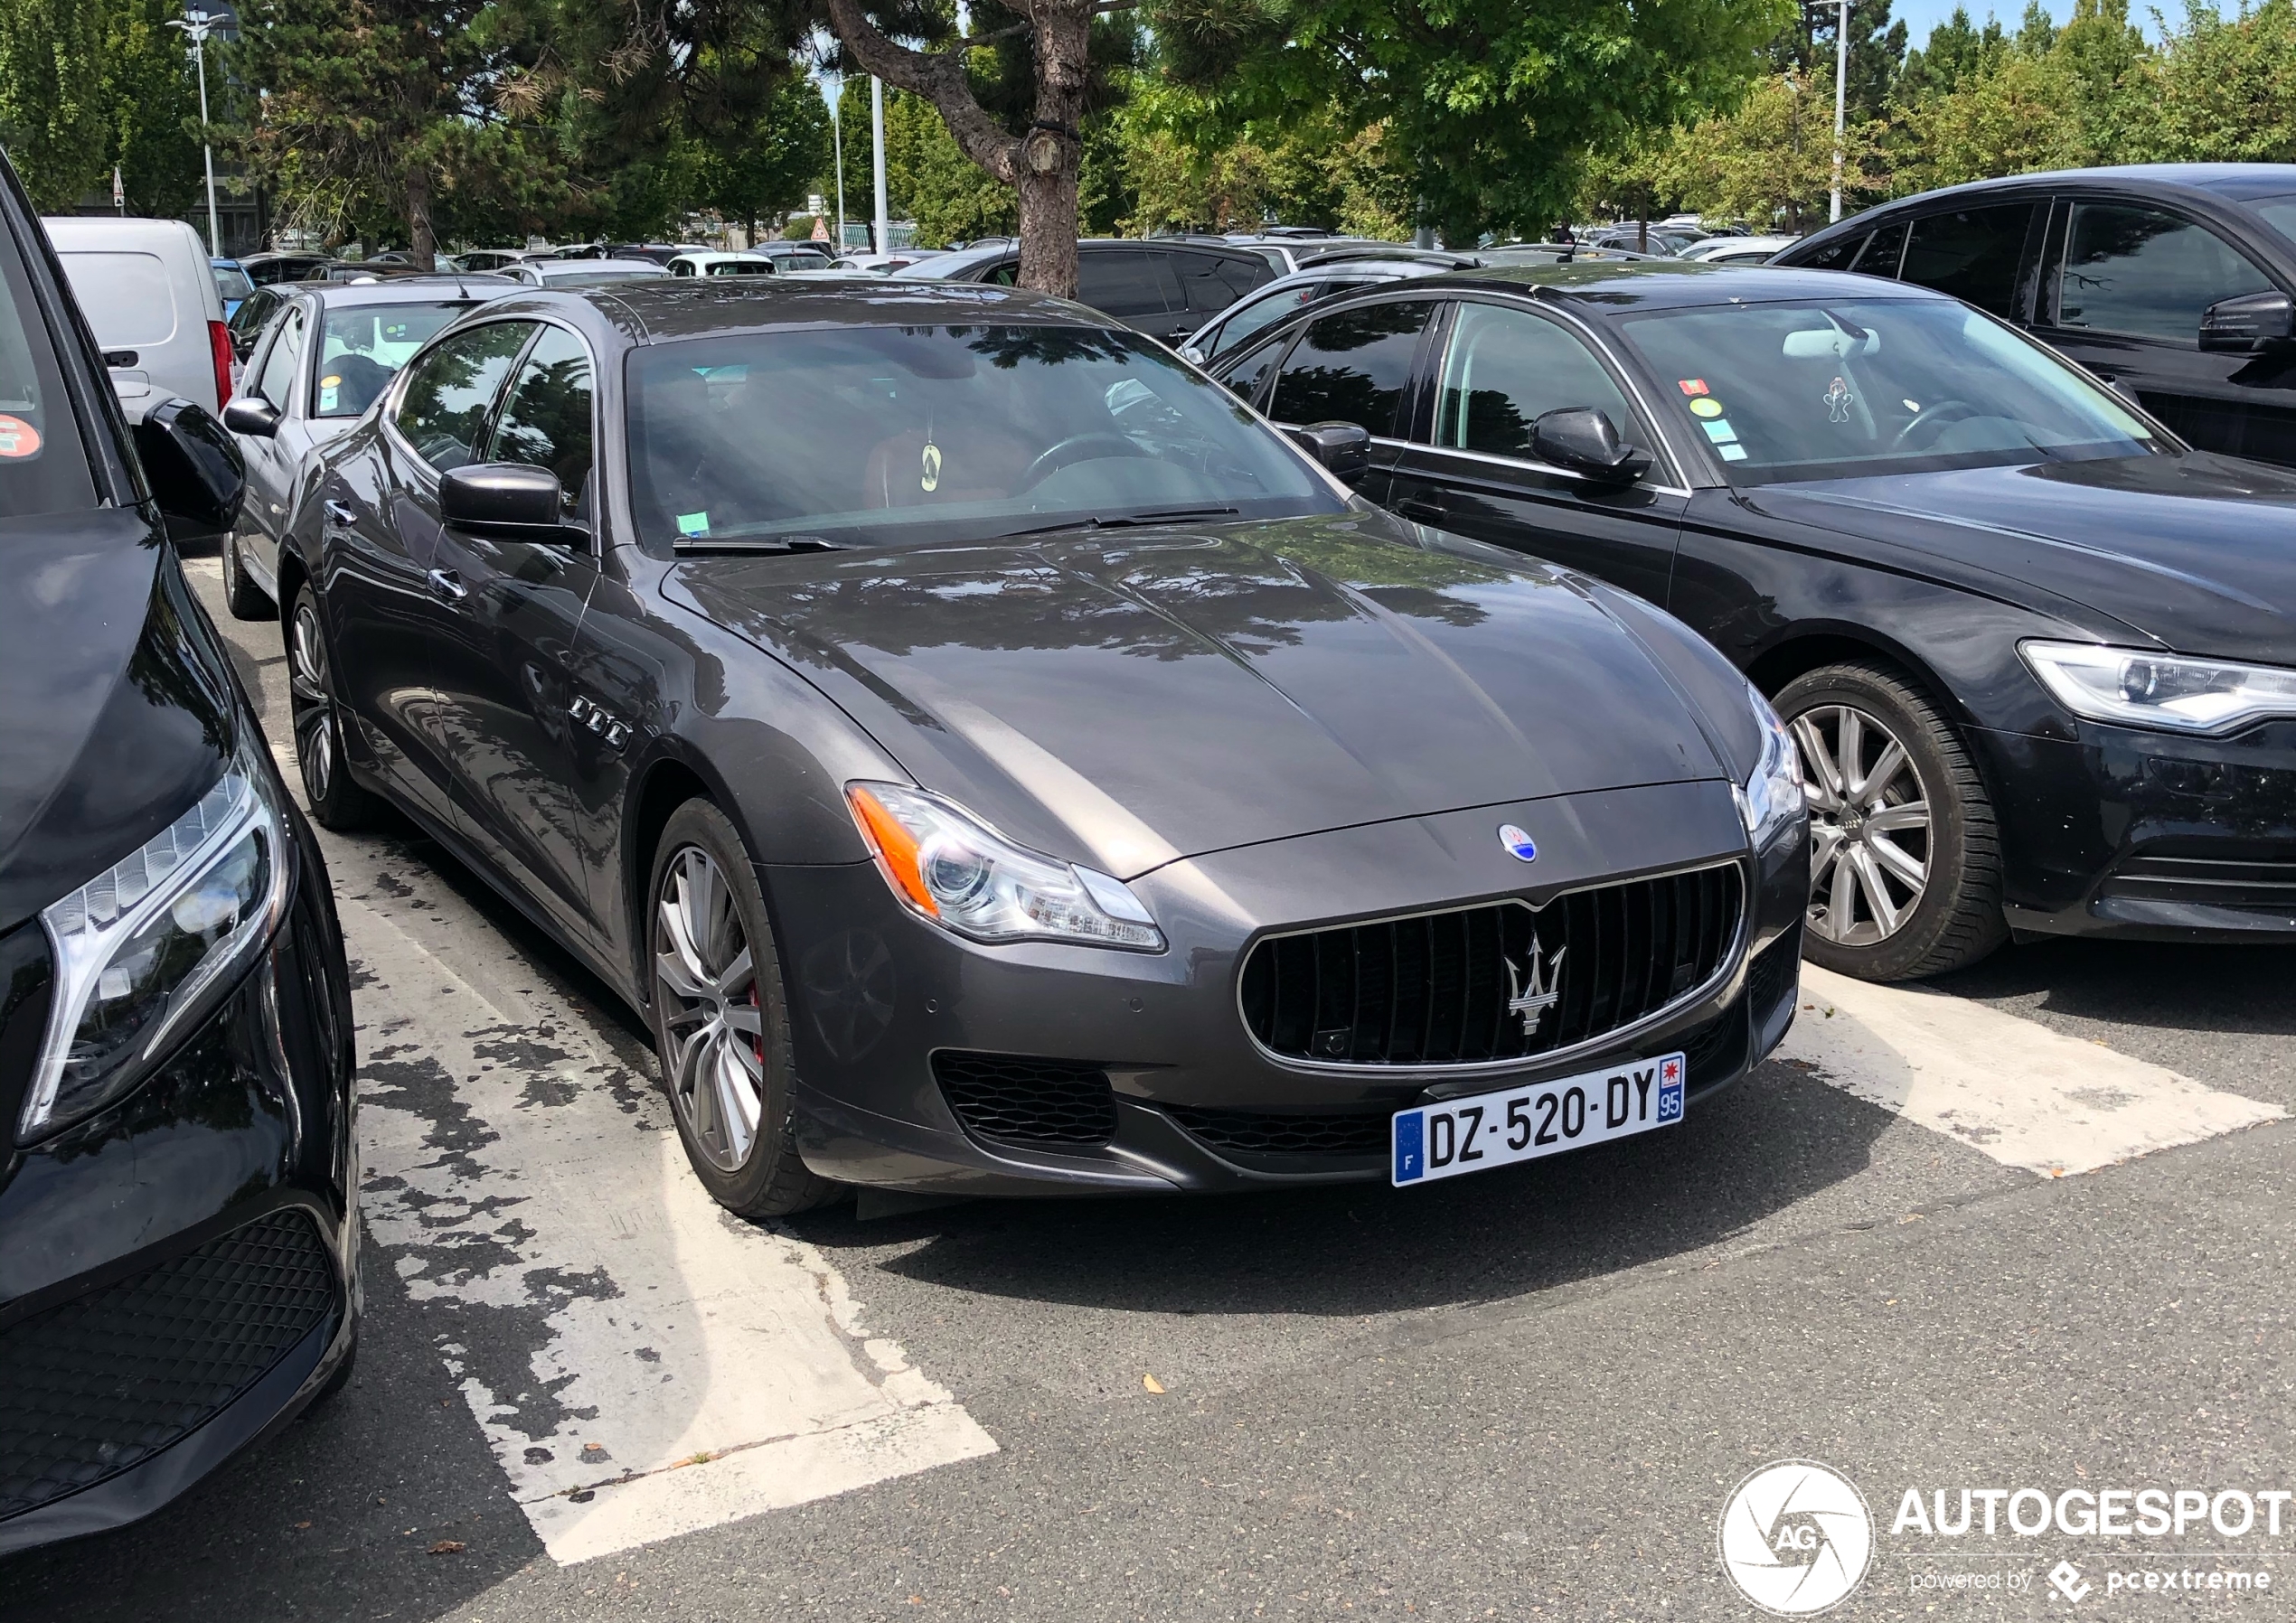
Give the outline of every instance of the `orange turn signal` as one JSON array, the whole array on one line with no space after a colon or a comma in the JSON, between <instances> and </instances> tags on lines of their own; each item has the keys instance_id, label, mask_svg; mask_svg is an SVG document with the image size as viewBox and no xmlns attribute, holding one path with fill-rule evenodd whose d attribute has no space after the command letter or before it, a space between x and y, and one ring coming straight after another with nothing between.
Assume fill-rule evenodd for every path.
<instances>
[{"instance_id":1,"label":"orange turn signal","mask_svg":"<svg viewBox=\"0 0 2296 1623\"><path fill-rule=\"evenodd\" d=\"M899 894L927 916L937 917L940 912L923 879L917 839L866 789L857 784L847 786L848 802L864 839L887 877Z\"/></svg>"}]
</instances>

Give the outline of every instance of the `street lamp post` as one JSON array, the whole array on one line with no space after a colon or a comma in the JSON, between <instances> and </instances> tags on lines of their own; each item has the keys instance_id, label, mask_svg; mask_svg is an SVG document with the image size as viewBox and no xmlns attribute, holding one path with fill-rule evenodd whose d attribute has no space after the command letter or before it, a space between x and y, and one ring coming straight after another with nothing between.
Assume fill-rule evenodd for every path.
<instances>
[{"instance_id":1,"label":"street lamp post","mask_svg":"<svg viewBox=\"0 0 2296 1623\"><path fill-rule=\"evenodd\" d=\"M871 76L873 162L874 251L880 256L890 252L885 139L883 80Z\"/></svg>"},{"instance_id":2,"label":"street lamp post","mask_svg":"<svg viewBox=\"0 0 2296 1623\"><path fill-rule=\"evenodd\" d=\"M1849 0L1839 0L1837 36L1837 79L1830 221L1839 221L1841 216L1841 207L1846 127L1846 80L1849 49Z\"/></svg>"},{"instance_id":3,"label":"street lamp post","mask_svg":"<svg viewBox=\"0 0 2296 1623\"><path fill-rule=\"evenodd\" d=\"M836 234L834 257L841 258L846 253L844 206L844 188L842 151L842 78L824 74L819 81L832 117L835 180L837 194L835 205Z\"/></svg>"},{"instance_id":4,"label":"street lamp post","mask_svg":"<svg viewBox=\"0 0 2296 1623\"><path fill-rule=\"evenodd\" d=\"M183 18L167 20L166 25L183 30L194 53L199 86L206 198L212 256L220 257L220 235L211 142L208 138L209 108L204 75L204 44L213 28L224 19L199 9L187 9Z\"/></svg>"}]
</instances>

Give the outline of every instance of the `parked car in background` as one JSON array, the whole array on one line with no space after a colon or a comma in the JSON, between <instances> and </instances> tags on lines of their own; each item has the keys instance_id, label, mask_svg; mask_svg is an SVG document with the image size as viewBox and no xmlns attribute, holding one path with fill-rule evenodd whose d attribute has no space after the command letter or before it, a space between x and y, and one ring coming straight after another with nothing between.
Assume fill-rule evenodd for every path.
<instances>
[{"instance_id":1,"label":"parked car in background","mask_svg":"<svg viewBox=\"0 0 2296 1623\"><path fill-rule=\"evenodd\" d=\"M96 339L120 403L131 423L170 397L180 397L216 414L231 398L235 359L209 253L194 229L182 220L77 216L50 218L42 221Z\"/></svg>"},{"instance_id":2,"label":"parked car in background","mask_svg":"<svg viewBox=\"0 0 2296 1623\"><path fill-rule=\"evenodd\" d=\"M1300 234L1286 231L1283 234L1266 233L1238 234L1210 239L1247 249L1266 258L1277 275L1287 275L1313 264L1348 258L1376 258L1394 259L1428 253L1443 260L1458 258L1443 250L1419 250L1407 244L1327 233Z\"/></svg>"},{"instance_id":3,"label":"parked car in background","mask_svg":"<svg viewBox=\"0 0 2296 1623\"><path fill-rule=\"evenodd\" d=\"M481 249L469 250L451 257L452 267L465 271L482 272L499 272L537 256L529 249Z\"/></svg>"},{"instance_id":4,"label":"parked car in background","mask_svg":"<svg viewBox=\"0 0 2296 1623\"><path fill-rule=\"evenodd\" d=\"M1689 261L1723 265L1757 265L1770 262L1776 255L1802 239L1790 234L1764 236L1735 234L1705 238L1682 249L1677 257Z\"/></svg>"},{"instance_id":5,"label":"parked car in background","mask_svg":"<svg viewBox=\"0 0 2296 1623\"><path fill-rule=\"evenodd\" d=\"M1808 827L1787 742L1769 708L1710 647L1628 594L1419 531L1351 499L1331 470L1358 465L1365 436L1344 425L1303 434L1313 461L1153 341L1064 301L987 286L793 277L512 296L441 333L325 462L281 568L292 616L296 755L318 819L347 826L385 796L508 896L651 1021L679 1131L697 1178L727 1208L763 1217L822 1203L844 1183L977 1195L1174 1193L1425 1179L1677 1119L1770 1050L1793 1016Z\"/></svg>"},{"instance_id":6,"label":"parked car in background","mask_svg":"<svg viewBox=\"0 0 2296 1623\"><path fill-rule=\"evenodd\" d=\"M253 292L253 286L238 260L216 256L210 262L227 324L241 302Z\"/></svg>"},{"instance_id":7,"label":"parked car in background","mask_svg":"<svg viewBox=\"0 0 2296 1623\"><path fill-rule=\"evenodd\" d=\"M202 406L171 396L125 427L63 273L7 164L0 160L0 520L8 533L0 591L0 1555L131 1523L165 1506L343 1380L359 1327L353 1016L347 968L324 862L168 537L228 526L241 494L232 441ZM112 226L74 251L165 256L165 304L188 305L173 267L179 257L214 302L204 244L180 257L164 222L89 219L52 226ZM99 290L129 286L128 267L98 267L88 282Z\"/></svg>"},{"instance_id":8,"label":"parked car in background","mask_svg":"<svg viewBox=\"0 0 2296 1623\"><path fill-rule=\"evenodd\" d=\"M1475 248L1472 256L1476 264L1488 267L1579 263L1623 263L1663 259L1669 256L1640 253L1633 250L1572 242L1524 242L1515 241Z\"/></svg>"},{"instance_id":9,"label":"parked car in background","mask_svg":"<svg viewBox=\"0 0 2296 1623\"><path fill-rule=\"evenodd\" d=\"M240 619L268 619L277 614L278 546L315 455L346 433L409 357L436 333L465 313L518 286L504 277L474 275L412 277L364 285L307 285L274 289L285 296L248 360L240 393L221 415L223 423L236 436L246 464L247 498L221 549L229 611Z\"/></svg>"},{"instance_id":10,"label":"parked car in background","mask_svg":"<svg viewBox=\"0 0 2296 1623\"><path fill-rule=\"evenodd\" d=\"M345 262L331 255L300 251L268 251L241 257L239 262L253 286L259 288L279 282L296 282L324 276L326 271Z\"/></svg>"},{"instance_id":11,"label":"parked car in background","mask_svg":"<svg viewBox=\"0 0 2296 1623\"><path fill-rule=\"evenodd\" d=\"M505 267L500 274L512 281L530 286L566 287L596 286L615 282L669 277L669 269L647 260L623 260L584 258L533 258Z\"/></svg>"},{"instance_id":12,"label":"parked car in background","mask_svg":"<svg viewBox=\"0 0 2296 1623\"><path fill-rule=\"evenodd\" d=\"M1814 234L1779 256L1774 263L1898 278L1943 291L2026 328L2139 403L2191 445L2296 466L2296 165L2166 164L2039 174L1946 189L1871 210Z\"/></svg>"},{"instance_id":13,"label":"parked car in background","mask_svg":"<svg viewBox=\"0 0 2296 1623\"><path fill-rule=\"evenodd\" d=\"M2296 474L2189 449L2166 428L1998 319L1915 286L1772 268L1640 264L1473 272L1400 284L1310 311L1217 369L1281 424L1351 420L1375 436L1362 493L1419 521L1587 572L1663 605L1711 640L1776 703L1798 739L1815 824L1808 952L1828 967L1877 980L1937 973L1971 962L2015 932L2263 943L2296 937Z\"/></svg>"},{"instance_id":14,"label":"parked car in background","mask_svg":"<svg viewBox=\"0 0 2296 1623\"><path fill-rule=\"evenodd\" d=\"M251 345L269 318L300 284L291 283L276 283L255 288L229 316L226 324L236 361L244 363Z\"/></svg>"},{"instance_id":15,"label":"parked car in background","mask_svg":"<svg viewBox=\"0 0 2296 1623\"><path fill-rule=\"evenodd\" d=\"M1275 277L1269 260L1256 252L1215 241L1191 239L1087 239L1079 243L1078 301L1131 327L1170 343L1181 343L1205 321ZM1018 280L1020 250L1017 244L1001 243L941 255L891 273L896 279L940 280L1012 286Z\"/></svg>"},{"instance_id":16,"label":"parked car in background","mask_svg":"<svg viewBox=\"0 0 2296 1623\"><path fill-rule=\"evenodd\" d=\"M664 267L672 277L771 276L777 273L777 263L772 257L752 252L687 249L668 259Z\"/></svg>"},{"instance_id":17,"label":"parked car in background","mask_svg":"<svg viewBox=\"0 0 2296 1623\"><path fill-rule=\"evenodd\" d=\"M1179 351L1184 358L1200 364L1213 361L1318 299L1386 283L1472 266L1473 260L1429 256L1407 258L1346 258L1312 263L1308 268L1280 277L1244 297L1190 335Z\"/></svg>"},{"instance_id":18,"label":"parked car in background","mask_svg":"<svg viewBox=\"0 0 2296 1623\"><path fill-rule=\"evenodd\" d=\"M833 260L832 267L842 270L866 271L882 276L929 259L944 250L917 249L899 250L882 254L870 253L849 254Z\"/></svg>"},{"instance_id":19,"label":"parked car in background","mask_svg":"<svg viewBox=\"0 0 2296 1623\"><path fill-rule=\"evenodd\" d=\"M753 244L750 250L772 258L783 270L796 268L826 268L839 256L828 242L771 239Z\"/></svg>"}]
</instances>

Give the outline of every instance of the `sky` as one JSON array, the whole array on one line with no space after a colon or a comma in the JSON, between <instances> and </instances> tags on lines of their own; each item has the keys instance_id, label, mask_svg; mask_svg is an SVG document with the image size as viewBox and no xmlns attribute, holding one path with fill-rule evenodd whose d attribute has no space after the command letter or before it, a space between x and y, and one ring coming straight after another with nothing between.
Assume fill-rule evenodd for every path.
<instances>
[{"instance_id":1,"label":"sky","mask_svg":"<svg viewBox=\"0 0 2296 1623\"><path fill-rule=\"evenodd\" d=\"M1891 18L1906 22L1909 44L1918 47L1924 43L1932 28L1950 18L1958 0L1892 0ZM2005 28L2013 33L2025 10L2024 0L1962 0L1974 23L1981 26L1989 12L2000 18ZM2158 39L2160 32L2150 14L2156 6L2148 0L2131 0L2131 14L2149 37ZM2069 19L2072 10L2071 0L2047 0L2049 12L2060 25ZM2157 8L2172 16L2181 15L2181 0L2161 0Z\"/></svg>"}]
</instances>

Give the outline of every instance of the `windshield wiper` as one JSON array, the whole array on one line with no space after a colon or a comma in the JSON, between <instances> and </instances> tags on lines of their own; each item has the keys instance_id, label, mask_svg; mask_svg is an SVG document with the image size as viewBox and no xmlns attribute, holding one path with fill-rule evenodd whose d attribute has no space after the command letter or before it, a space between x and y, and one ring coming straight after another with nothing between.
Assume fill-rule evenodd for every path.
<instances>
[{"instance_id":1,"label":"windshield wiper","mask_svg":"<svg viewBox=\"0 0 2296 1623\"><path fill-rule=\"evenodd\" d=\"M1010 539L1073 530L1135 527L1200 519L1239 515L1241 510L1233 506L1209 506L1197 508L1178 509L1126 515L1094 516L1004 533L1000 539Z\"/></svg>"},{"instance_id":2,"label":"windshield wiper","mask_svg":"<svg viewBox=\"0 0 2296 1623\"><path fill-rule=\"evenodd\" d=\"M673 551L679 556L739 555L784 555L795 553L847 549L842 545L816 534L770 538L681 538L673 542Z\"/></svg>"}]
</instances>

